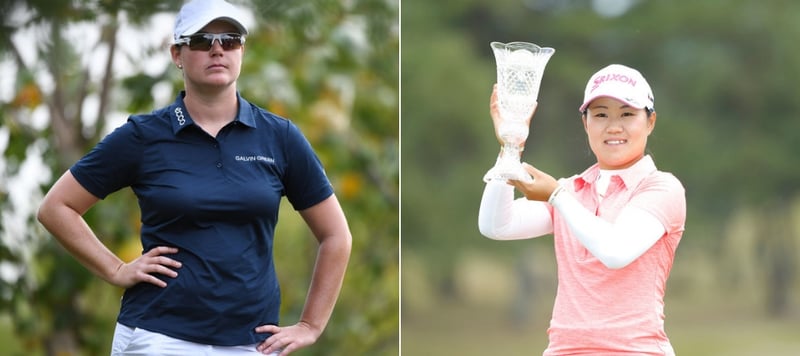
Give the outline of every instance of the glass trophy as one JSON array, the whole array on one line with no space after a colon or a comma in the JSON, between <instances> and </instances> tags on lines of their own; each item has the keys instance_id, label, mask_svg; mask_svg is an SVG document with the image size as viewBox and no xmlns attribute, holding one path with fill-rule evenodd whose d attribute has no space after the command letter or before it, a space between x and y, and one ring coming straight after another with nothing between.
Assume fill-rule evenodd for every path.
<instances>
[{"instance_id":1,"label":"glass trophy","mask_svg":"<svg viewBox=\"0 0 800 356\"><path fill-rule=\"evenodd\" d=\"M542 76L545 66L555 51L553 48L539 46L533 43L521 42L501 43L492 41L491 46L495 56L497 72L497 93L498 107L502 122L498 128L498 135L503 145L495 165L484 176L485 183L494 180L517 180L531 182L532 178L523 168L521 162L521 156L529 131L528 119L532 116L534 107L537 101Z\"/></svg>"}]
</instances>

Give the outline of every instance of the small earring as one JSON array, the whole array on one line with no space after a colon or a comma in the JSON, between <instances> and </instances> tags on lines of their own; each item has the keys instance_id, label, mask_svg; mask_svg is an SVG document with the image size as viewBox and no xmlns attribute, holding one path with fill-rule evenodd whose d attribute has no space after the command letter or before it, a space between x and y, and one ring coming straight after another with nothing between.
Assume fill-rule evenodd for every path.
<instances>
[{"instance_id":1,"label":"small earring","mask_svg":"<svg viewBox=\"0 0 800 356\"><path fill-rule=\"evenodd\" d=\"M178 69L182 69L183 68L182 64L178 64L177 67Z\"/></svg>"}]
</instances>

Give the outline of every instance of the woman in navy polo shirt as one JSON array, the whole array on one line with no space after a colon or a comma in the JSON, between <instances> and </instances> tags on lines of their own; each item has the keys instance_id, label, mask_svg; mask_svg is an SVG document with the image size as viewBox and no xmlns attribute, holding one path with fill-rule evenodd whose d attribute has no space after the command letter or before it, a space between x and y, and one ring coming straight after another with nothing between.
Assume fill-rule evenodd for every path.
<instances>
[{"instance_id":1,"label":"woman in navy polo shirt","mask_svg":"<svg viewBox=\"0 0 800 356\"><path fill-rule=\"evenodd\" d=\"M133 115L65 173L44 197L37 218L77 260L99 277L112 284L125 288L112 347L112 355L178 355L201 354L226 355L268 354L284 355L315 342L326 326L341 287L351 247L351 236L345 217L315 152L294 124L247 102L237 92L236 81L239 76L247 31L236 8L222 0L196 0L184 5L177 17L171 54L175 66L183 71L185 88L171 105L144 115ZM273 236L282 195L298 210L320 244L306 303L299 321L295 325L279 326L280 291L273 263ZM143 255L127 264L102 244L81 216L106 195L130 186L138 197L142 218L141 239L144 248Z\"/></svg>"}]
</instances>

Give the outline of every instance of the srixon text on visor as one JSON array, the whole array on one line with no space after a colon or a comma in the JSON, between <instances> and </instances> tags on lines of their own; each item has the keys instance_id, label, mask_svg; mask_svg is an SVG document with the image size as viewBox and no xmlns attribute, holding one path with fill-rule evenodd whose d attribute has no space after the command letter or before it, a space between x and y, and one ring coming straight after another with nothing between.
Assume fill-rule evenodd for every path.
<instances>
[{"instance_id":1,"label":"srixon text on visor","mask_svg":"<svg viewBox=\"0 0 800 356\"><path fill-rule=\"evenodd\" d=\"M607 81L616 81L629 84L634 87L637 85L637 81L623 74L609 74L597 78L594 80L594 84L591 90L592 91L596 90L601 84Z\"/></svg>"}]
</instances>

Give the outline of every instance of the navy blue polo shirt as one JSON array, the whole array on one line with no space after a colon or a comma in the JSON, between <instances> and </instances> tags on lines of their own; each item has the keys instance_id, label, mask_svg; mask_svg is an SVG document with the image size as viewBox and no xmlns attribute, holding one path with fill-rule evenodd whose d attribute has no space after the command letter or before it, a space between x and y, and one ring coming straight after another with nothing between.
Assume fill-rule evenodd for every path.
<instances>
[{"instance_id":1,"label":"navy blue polo shirt","mask_svg":"<svg viewBox=\"0 0 800 356\"><path fill-rule=\"evenodd\" d=\"M172 257L183 264L176 279L155 275L168 283L166 289L142 282L125 291L118 320L121 324L145 329L188 341L214 345L242 345L260 342L269 335L254 333L255 326L279 323L280 292L273 262L273 237L281 199L284 195L296 210L308 208L331 196L334 192L320 162L309 143L293 123L249 103L238 94L239 111L236 119L220 130L217 137L212 137L194 123L184 105L182 92L173 104L149 114L131 116L127 122L108 135L91 151L69 169L80 184L100 199L122 188L130 186L137 196L141 211L141 238L144 251L160 246L175 246L180 251Z\"/></svg>"}]
</instances>

